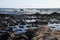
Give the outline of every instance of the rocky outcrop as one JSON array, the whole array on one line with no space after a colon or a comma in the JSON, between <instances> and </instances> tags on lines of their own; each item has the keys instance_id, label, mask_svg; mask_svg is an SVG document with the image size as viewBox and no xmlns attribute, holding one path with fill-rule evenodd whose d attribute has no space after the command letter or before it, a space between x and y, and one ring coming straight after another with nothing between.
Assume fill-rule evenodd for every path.
<instances>
[{"instance_id":1,"label":"rocky outcrop","mask_svg":"<svg viewBox=\"0 0 60 40\"><path fill-rule=\"evenodd\" d=\"M57 35L60 35L60 32L57 31L50 28L46 26L42 27L39 27L38 31L39 29L39 31L34 34L37 35L33 37L32 40L60 40L60 36Z\"/></svg>"}]
</instances>

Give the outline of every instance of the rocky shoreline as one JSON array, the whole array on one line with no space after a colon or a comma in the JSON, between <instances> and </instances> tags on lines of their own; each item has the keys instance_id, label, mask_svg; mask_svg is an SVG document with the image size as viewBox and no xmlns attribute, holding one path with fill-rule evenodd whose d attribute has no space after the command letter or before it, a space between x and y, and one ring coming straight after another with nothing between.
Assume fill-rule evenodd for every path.
<instances>
[{"instance_id":1,"label":"rocky shoreline","mask_svg":"<svg viewBox=\"0 0 60 40\"><path fill-rule=\"evenodd\" d=\"M59 30L55 30L55 29L51 28L49 26L47 26L48 22L50 22L52 19L57 19L60 20L59 16L60 17L60 13L55 12L48 15L48 14L39 14L39 13L36 13L36 14L24 14L24 15L9 15L9 14L0 14L0 38L1 40L60 40L60 31ZM27 27L24 29L24 32L22 30L25 25ZM16 26L17 24L18 26ZM21 30L20 28L22 28ZM29 20L27 21L27 20ZM19 28L19 27L21 27ZM27 30L27 29L29 29ZM16 30L18 30L16 31ZM19 31L17 32L17 31ZM18 35L16 36L16 35ZM34 19L34 20L33 19ZM36 20L36 21L35 21ZM59 21L58 21L59 22ZM27 26L26 25L27 25ZM17 28L18 27L18 28ZM26 32L25 31L26 31ZM25 33L24 32L25 32ZM17 33L17 34L16 34ZM16 34L16 35L15 35ZM4 39L5 38L5 39Z\"/></svg>"}]
</instances>

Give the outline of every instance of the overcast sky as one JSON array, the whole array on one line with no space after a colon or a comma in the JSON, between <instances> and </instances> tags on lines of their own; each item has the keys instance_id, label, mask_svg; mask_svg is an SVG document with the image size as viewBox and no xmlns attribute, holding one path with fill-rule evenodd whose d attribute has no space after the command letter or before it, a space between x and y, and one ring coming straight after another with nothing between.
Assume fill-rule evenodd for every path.
<instances>
[{"instance_id":1,"label":"overcast sky","mask_svg":"<svg viewBox=\"0 0 60 40\"><path fill-rule=\"evenodd\" d=\"M0 0L0 8L60 8L60 0Z\"/></svg>"}]
</instances>

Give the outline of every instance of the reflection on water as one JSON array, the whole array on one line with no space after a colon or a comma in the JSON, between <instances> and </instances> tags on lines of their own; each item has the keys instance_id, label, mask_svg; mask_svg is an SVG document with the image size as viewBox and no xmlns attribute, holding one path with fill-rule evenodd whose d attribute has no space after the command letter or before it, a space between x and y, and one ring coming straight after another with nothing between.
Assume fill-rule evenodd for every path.
<instances>
[{"instance_id":1,"label":"reflection on water","mask_svg":"<svg viewBox=\"0 0 60 40\"><path fill-rule=\"evenodd\" d=\"M55 24L57 23L52 24L48 23L48 26L54 29L59 30L60 30L60 24Z\"/></svg>"},{"instance_id":2,"label":"reflection on water","mask_svg":"<svg viewBox=\"0 0 60 40\"><path fill-rule=\"evenodd\" d=\"M11 26L11 27L15 33L16 34L23 33L27 32L27 30L31 28L34 29L38 27L36 26L32 26L27 24L25 25L19 25Z\"/></svg>"}]
</instances>

